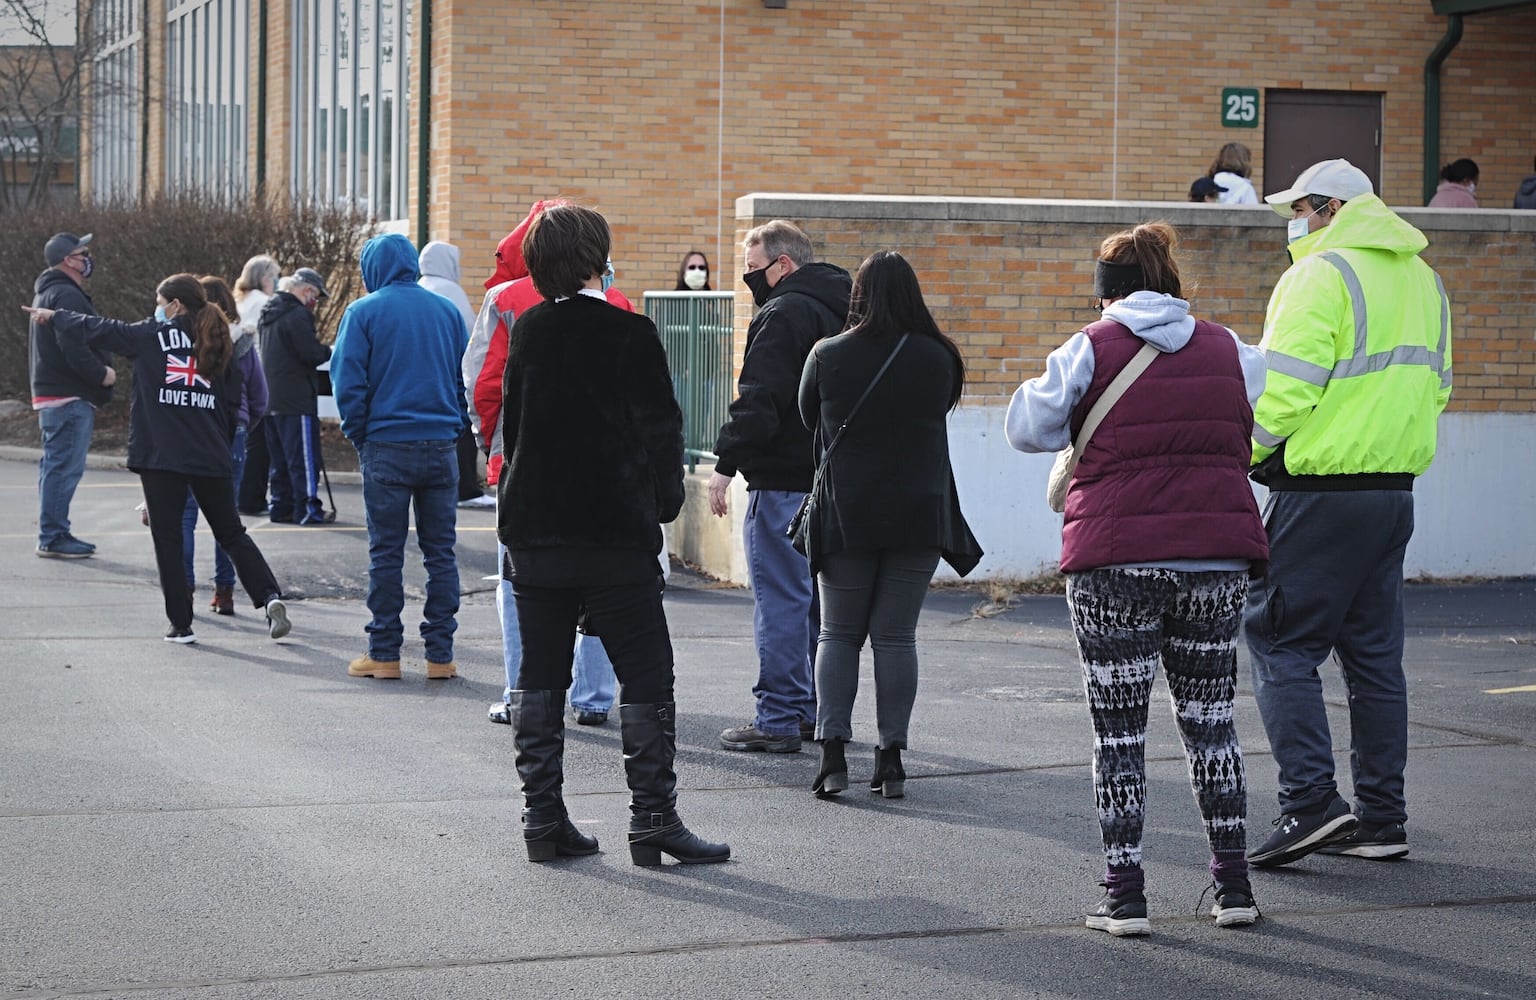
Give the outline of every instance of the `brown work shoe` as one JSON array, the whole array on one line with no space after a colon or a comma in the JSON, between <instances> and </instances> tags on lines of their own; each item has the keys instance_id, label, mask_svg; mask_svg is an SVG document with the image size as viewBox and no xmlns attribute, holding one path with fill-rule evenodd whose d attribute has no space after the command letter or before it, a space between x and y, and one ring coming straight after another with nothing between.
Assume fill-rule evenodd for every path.
<instances>
[{"instance_id":1,"label":"brown work shoe","mask_svg":"<svg viewBox=\"0 0 1536 1000\"><path fill-rule=\"evenodd\" d=\"M234 604L234 593L232 585L216 585L215 592L210 605L212 610L217 614L223 616L231 616L235 615Z\"/></svg>"},{"instance_id":2,"label":"brown work shoe","mask_svg":"<svg viewBox=\"0 0 1536 1000\"><path fill-rule=\"evenodd\" d=\"M348 667L348 675L356 677L372 677L376 679L399 679L401 675L399 660L387 661L377 661L365 655L351 661Z\"/></svg>"},{"instance_id":3,"label":"brown work shoe","mask_svg":"<svg viewBox=\"0 0 1536 1000\"><path fill-rule=\"evenodd\" d=\"M456 677L456 666L454 662L440 663L428 661L426 679L450 679Z\"/></svg>"}]
</instances>

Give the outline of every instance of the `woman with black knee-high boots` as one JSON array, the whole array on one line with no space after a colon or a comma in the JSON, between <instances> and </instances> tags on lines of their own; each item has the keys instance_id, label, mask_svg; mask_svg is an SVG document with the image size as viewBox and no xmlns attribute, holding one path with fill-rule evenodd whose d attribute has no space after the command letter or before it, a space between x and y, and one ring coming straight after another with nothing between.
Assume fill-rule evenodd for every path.
<instances>
[{"instance_id":1,"label":"woman with black knee-high boots","mask_svg":"<svg viewBox=\"0 0 1536 1000\"><path fill-rule=\"evenodd\" d=\"M728 861L729 846L705 841L688 831L676 811L674 665L657 561L662 544L661 524L675 519L683 502L683 427L663 349L651 320L608 304L602 290L612 236L599 213L572 204L549 207L530 226L521 249L533 282L546 301L520 314L509 334L502 415L506 459L498 483L498 535L508 551L502 572L511 580L522 640L522 670L508 698L524 800L523 835L531 862L596 853L599 843L572 825L563 802L563 713L578 619L601 637L621 686L619 710L626 777L631 792L630 849L635 865L659 866L662 853L688 864Z\"/></svg>"}]
</instances>

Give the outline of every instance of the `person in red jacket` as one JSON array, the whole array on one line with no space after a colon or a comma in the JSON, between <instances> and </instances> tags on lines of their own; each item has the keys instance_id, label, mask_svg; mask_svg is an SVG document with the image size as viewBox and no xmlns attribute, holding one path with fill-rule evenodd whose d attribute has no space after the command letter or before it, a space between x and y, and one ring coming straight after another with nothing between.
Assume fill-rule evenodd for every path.
<instances>
[{"instance_id":1,"label":"person in red jacket","mask_svg":"<svg viewBox=\"0 0 1536 1000\"><path fill-rule=\"evenodd\" d=\"M533 287L522 253L522 241L533 220L548 207L568 203L558 200L535 201L526 218L501 241L496 250L497 268L485 284L488 290L471 333L471 338L462 363L473 431L487 456L487 484L494 489L502 466L501 417L503 380L508 345L508 332L518 316L544 299ZM599 637L582 633L576 639L574 680L569 697L579 725L605 724L616 692L616 676ZM516 688L521 665L521 637L508 574L505 550L498 543L498 559L503 571L496 598L503 631L503 647L506 684L503 699L490 705L487 718L494 723L510 724L511 716L507 700ZM603 294L610 303L634 313L632 302L611 285L611 261Z\"/></svg>"}]
</instances>

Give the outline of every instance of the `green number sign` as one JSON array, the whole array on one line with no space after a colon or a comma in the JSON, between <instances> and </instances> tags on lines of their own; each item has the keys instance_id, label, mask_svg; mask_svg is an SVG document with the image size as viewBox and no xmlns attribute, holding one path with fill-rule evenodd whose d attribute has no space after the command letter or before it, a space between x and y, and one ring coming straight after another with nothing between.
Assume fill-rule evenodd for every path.
<instances>
[{"instance_id":1,"label":"green number sign","mask_svg":"<svg viewBox=\"0 0 1536 1000\"><path fill-rule=\"evenodd\" d=\"M1228 129L1256 129L1258 125L1258 90L1251 88L1222 88L1221 93L1221 127Z\"/></svg>"},{"instance_id":2,"label":"green number sign","mask_svg":"<svg viewBox=\"0 0 1536 1000\"><path fill-rule=\"evenodd\" d=\"M1223 127L1236 128L1256 128L1258 124L1259 110L1259 91L1254 88L1224 88L1221 93L1221 122Z\"/></svg>"}]
</instances>

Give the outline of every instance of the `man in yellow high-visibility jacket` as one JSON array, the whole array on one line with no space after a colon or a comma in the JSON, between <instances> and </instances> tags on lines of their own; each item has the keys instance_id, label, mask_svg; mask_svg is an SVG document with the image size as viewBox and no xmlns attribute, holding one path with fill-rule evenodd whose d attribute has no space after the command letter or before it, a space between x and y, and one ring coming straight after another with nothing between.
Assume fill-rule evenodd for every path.
<instances>
[{"instance_id":1,"label":"man in yellow high-visibility jacket","mask_svg":"<svg viewBox=\"0 0 1536 1000\"><path fill-rule=\"evenodd\" d=\"M1252 584L1245 620L1257 702L1280 770L1280 816L1270 839L1248 854L1251 864L1266 867L1288 864L1316 850L1382 860L1406 856L1404 773L1407 751L1407 697L1403 665L1403 556L1413 530L1413 481L1435 457L1437 420L1452 391L1449 303L1438 275L1418 257L1428 240L1381 202L1364 173L1341 158L1312 165L1287 189L1264 199L1289 222L1291 268L1280 278L1268 305L1262 346L1267 357L1267 383L1254 415L1253 478L1271 488L1264 515L1272 550L1267 576ZM1355 809L1339 795L1318 666L1336 653L1349 695Z\"/></svg>"}]
</instances>

